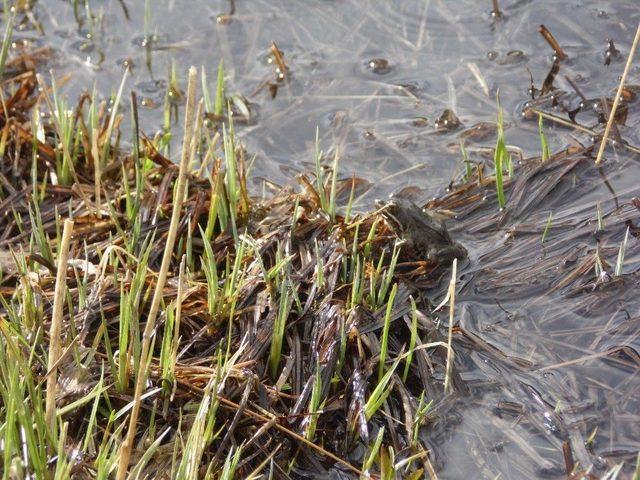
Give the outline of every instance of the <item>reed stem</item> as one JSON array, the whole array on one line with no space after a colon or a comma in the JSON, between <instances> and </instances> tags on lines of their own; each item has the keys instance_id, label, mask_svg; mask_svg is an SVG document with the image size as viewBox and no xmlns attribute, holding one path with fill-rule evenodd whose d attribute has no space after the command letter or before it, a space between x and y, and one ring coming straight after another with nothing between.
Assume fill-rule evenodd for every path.
<instances>
[{"instance_id":1,"label":"reed stem","mask_svg":"<svg viewBox=\"0 0 640 480\"><path fill-rule=\"evenodd\" d=\"M185 111L185 127L182 148L182 153L171 219L161 265L154 293L143 336L138 371L136 377L135 392L127 434L121 448L116 479L121 480L126 479L136 433L136 427L140 409L141 399L147 375L146 369L149 358L151 341L155 330L156 321L171 260L176 239L187 178L195 119L195 104L197 71L195 67L190 67L188 76L187 99Z\"/></svg>"},{"instance_id":2,"label":"reed stem","mask_svg":"<svg viewBox=\"0 0 640 480\"><path fill-rule=\"evenodd\" d=\"M58 254L57 270L56 277L52 318L50 329L50 339L48 359L48 371L46 392L45 415L45 420L53 437L55 439L57 379L57 363L61 353L61 331L66 290L66 278L68 258L70 242L73 231L74 222L69 218L64 221L63 231Z\"/></svg>"}]
</instances>

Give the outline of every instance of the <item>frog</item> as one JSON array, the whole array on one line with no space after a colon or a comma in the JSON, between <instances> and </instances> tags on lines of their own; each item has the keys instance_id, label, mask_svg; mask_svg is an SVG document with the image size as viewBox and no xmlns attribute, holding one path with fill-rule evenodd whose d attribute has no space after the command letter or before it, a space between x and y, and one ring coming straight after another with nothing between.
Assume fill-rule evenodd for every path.
<instances>
[{"instance_id":1,"label":"frog","mask_svg":"<svg viewBox=\"0 0 640 480\"><path fill-rule=\"evenodd\" d=\"M452 263L453 259L464 260L468 255L467 249L463 245L452 239L443 221L437 219L434 213L429 210L422 209L410 200L401 198L392 198L387 201L377 201L376 205L385 221L394 232L406 245L405 251L417 258L429 261L437 265L448 266Z\"/></svg>"}]
</instances>

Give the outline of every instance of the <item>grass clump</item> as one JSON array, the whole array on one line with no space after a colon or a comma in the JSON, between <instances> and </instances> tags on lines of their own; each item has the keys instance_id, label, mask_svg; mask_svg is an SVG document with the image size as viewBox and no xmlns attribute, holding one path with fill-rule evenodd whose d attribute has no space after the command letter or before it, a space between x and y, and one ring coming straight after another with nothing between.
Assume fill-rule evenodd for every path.
<instances>
[{"instance_id":1,"label":"grass clump","mask_svg":"<svg viewBox=\"0 0 640 480\"><path fill-rule=\"evenodd\" d=\"M378 215L354 215L355 179L344 181L336 174L340 155L335 152L327 168L318 143L315 180L300 176L301 189L283 188L260 200L249 196L245 152L237 143L231 116L222 112L224 70L220 64L216 101L196 102L192 70L187 95L189 115L179 168L167 159L171 122L153 139L139 134L136 96L131 96L132 137L129 151L121 139L119 106L128 86L126 72L113 101L110 115L95 103L95 93L70 114L65 100L51 86L52 100L32 71L21 71L15 80L5 79L7 103L16 114L1 121L15 123L22 133L3 136L1 148L13 161L0 165L0 173L24 189L2 194L9 213L1 217L2 248L12 254L0 263L0 427L4 434L3 461L11 475L66 478L70 476L141 478L168 473L174 478L262 478L288 472L319 474L337 466L359 476L366 469L389 477L397 463L415 474L419 469L404 460L427 448L420 439L406 442L406 450L391 449L391 424L404 408L417 409L425 388L418 381L422 364L411 360L436 346L419 347L418 310L431 308L427 300L411 300L412 279L432 275L437 267L422 259L418 273L398 270L405 259L397 236ZM51 114L29 128L20 127L47 110ZM68 266L56 268L68 239ZM74 221L74 235L62 235L64 221ZM358 457L349 457L359 444L373 446ZM438 370L444 379L445 362L436 357L431 364ZM335 436L336 424L343 425L349 438ZM44 385L52 386L47 403ZM212 112L217 122L203 121ZM401 320L410 312L409 324Z\"/></svg>"}]
</instances>

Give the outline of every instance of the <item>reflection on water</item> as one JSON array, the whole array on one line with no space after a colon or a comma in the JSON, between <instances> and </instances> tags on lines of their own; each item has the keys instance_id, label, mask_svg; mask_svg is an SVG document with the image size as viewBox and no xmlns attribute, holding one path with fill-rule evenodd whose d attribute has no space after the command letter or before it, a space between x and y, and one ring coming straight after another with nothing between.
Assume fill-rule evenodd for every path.
<instances>
[{"instance_id":1,"label":"reflection on water","mask_svg":"<svg viewBox=\"0 0 640 480\"><path fill-rule=\"evenodd\" d=\"M73 1L47 0L36 3L33 18L24 18L15 35L16 47L53 47L55 54L47 65L61 79L70 74L63 88L72 98L94 87L105 96L117 89L125 64L134 66L128 84L141 101L141 128L150 136L163 127L162 107L173 61L177 72L185 72L189 65L201 66L213 80L219 60L224 59L229 91L247 97L256 118L238 129L248 151L257 156L255 170L259 176L284 183L296 171L310 169L317 127L325 152L339 152L343 175L355 174L372 182L374 188L358 203L361 210L372 206L372 200L409 186L425 199L439 193L464 169L458 144L464 139L471 161L481 161L495 142L496 94L504 107L507 143L520 147L524 157L540 154L537 119L527 120L520 114L531 90L542 90L554 61L552 52L537 28L545 23L567 54L553 82L564 94L569 109L587 104L574 115L577 121L592 129L603 115L602 95L610 94L617 84L640 13L635 1L501 1L502 20L491 17L491 2L428 0L310 0L303 2L263 0L236 2L234 10L228 1L156 0L145 14L143 1L90 1L74 12ZM502 229L467 228L460 235L475 257L462 273L467 276L459 302L461 326L476 336L470 349L460 355L461 368L470 386L469 395L441 408L446 422L437 422L428 439L442 478L480 477L485 478L564 478L563 444L568 443L580 468L594 464L596 469L633 460L640 439L638 329L637 231L638 211L631 203L637 192L638 159L624 149L611 154L605 177L591 167L568 172L545 200L513 215ZM597 203L601 206L609 233L601 248L613 265L628 222L634 227L624 269L627 276L588 291L575 291L557 282L597 248L593 228ZM545 123L551 151L592 141L588 133ZM288 79L276 89L260 88L274 74L268 51L275 40L289 68ZM631 103L619 134L632 144L640 144L637 104ZM511 356L528 360L534 367L522 369L478 348L478 338ZM539 236L552 211L554 227L543 248ZM640 67L632 68L629 83L640 83ZM553 112L553 100L542 106Z\"/></svg>"}]
</instances>

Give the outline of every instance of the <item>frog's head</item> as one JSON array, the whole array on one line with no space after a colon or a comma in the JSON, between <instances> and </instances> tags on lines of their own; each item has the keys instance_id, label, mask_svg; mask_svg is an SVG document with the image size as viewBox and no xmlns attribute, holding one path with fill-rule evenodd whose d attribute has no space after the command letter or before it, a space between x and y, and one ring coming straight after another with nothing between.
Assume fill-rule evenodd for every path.
<instances>
[{"instance_id":1,"label":"frog's head","mask_svg":"<svg viewBox=\"0 0 640 480\"><path fill-rule=\"evenodd\" d=\"M414 224L414 217L421 214L420 208L411 201L399 198L392 198L387 201L376 200L376 206L385 220L393 230L399 233L405 232L410 226Z\"/></svg>"}]
</instances>

